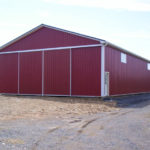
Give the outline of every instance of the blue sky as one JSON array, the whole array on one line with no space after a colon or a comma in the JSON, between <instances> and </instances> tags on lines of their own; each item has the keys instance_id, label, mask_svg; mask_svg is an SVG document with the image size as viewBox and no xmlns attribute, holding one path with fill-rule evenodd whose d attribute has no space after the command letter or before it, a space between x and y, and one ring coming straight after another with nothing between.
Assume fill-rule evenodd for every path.
<instances>
[{"instance_id":1,"label":"blue sky","mask_svg":"<svg viewBox=\"0 0 150 150\"><path fill-rule=\"evenodd\" d=\"M42 23L77 32L96 37L104 39L144 57L150 60L150 0L127 0L123 1L119 0L23 0L0 0L0 45L2 45Z\"/></svg>"}]
</instances>

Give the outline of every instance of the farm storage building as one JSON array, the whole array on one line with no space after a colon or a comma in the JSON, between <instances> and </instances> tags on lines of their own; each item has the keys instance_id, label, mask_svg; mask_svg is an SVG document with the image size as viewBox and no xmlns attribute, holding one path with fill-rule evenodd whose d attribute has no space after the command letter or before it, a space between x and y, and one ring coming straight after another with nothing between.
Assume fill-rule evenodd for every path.
<instances>
[{"instance_id":1,"label":"farm storage building","mask_svg":"<svg viewBox=\"0 0 150 150\"><path fill-rule=\"evenodd\" d=\"M116 95L136 93L150 92L150 62L143 58L110 43L104 40L76 33L42 24L12 41L1 47L0 54L0 93L31 95L77 96L101 96Z\"/></svg>"}]
</instances>

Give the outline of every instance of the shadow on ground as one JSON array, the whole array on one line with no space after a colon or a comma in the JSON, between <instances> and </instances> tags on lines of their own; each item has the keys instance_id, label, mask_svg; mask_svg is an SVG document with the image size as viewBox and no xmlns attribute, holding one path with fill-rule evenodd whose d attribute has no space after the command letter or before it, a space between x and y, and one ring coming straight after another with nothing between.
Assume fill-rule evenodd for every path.
<instances>
[{"instance_id":1,"label":"shadow on ground","mask_svg":"<svg viewBox=\"0 0 150 150\"><path fill-rule=\"evenodd\" d=\"M150 102L150 93L145 93L143 94L129 95L117 97L110 97L104 98L104 101L116 101L118 107L122 107L124 108L128 107L139 108L146 107L144 106L150 105L149 100ZM139 104L141 105L138 105Z\"/></svg>"}]
</instances>

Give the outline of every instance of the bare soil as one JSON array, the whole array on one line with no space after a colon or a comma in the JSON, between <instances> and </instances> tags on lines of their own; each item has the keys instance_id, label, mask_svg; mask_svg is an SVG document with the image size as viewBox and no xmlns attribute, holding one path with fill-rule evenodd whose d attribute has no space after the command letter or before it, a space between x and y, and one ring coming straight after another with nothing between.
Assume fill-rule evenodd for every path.
<instances>
[{"instance_id":1,"label":"bare soil","mask_svg":"<svg viewBox=\"0 0 150 150\"><path fill-rule=\"evenodd\" d=\"M20 96L12 96L0 95L0 120L7 120L23 118L29 118L38 119L47 117L56 118L61 118L67 116L75 116L87 114L94 114L100 112L109 112L118 109L114 106L116 106L116 102L113 101L109 102L105 102L103 101L99 98L80 98L60 97L50 97Z\"/></svg>"},{"instance_id":2,"label":"bare soil","mask_svg":"<svg viewBox=\"0 0 150 150\"><path fill-rule=\"evenodd\" d=\"M98 98L83 98L49 97L13 96L0 96L0 150L69 150L136 150L149 150L150 144L150 100L144 101L141 99L142 102L138 104L130 105L130 107L122 107L118 110L116 106L115 102L104 102Z\"/></svg>"}]
</instances>

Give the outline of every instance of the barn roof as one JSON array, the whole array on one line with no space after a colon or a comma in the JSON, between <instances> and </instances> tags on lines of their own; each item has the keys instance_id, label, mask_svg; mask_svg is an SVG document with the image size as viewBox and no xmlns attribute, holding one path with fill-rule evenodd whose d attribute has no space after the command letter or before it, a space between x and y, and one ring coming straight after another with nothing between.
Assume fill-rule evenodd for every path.
<instances>
[{"instance_id":1,"label":"barn roof","mask_svg":"<svg viewBox=\"0 0 150 150\"><path fill-rule=\"evenodd\" d=\"M62 29L55 27L44 24L42 24L38 26L27 32L16 38L5 44L0 47L0 51L1 50L10 45L23 38L40 29L43 27L49 28L52 29L59 31L65 32L68 33L82 37L98 41L103 41L101 42L106 41L98 38L97 38L82 34L70 31L63 29Z\"/></svg>"},{"instance_id":2,"label":"barn roof","mask_svg":"<svg viewBox=\"0 0 150 150\"><path fill-rule=\"evenodd\" d=\"M51 26L44 24L42 24L38 26L27 32L16 38L5 44L0 47L0 51L1 50L14 43L27 36L40 29L43 27L44 27L60 31L68 33L82 37L90 39L97 41L98 41L102 44L108 45L116 48L121 51L135 56L148 62L150 62L150 60L147 59L142 57L127 50L114 44L102 39L98 38L97 38L83 34L78 33L74 32L59 28Z\"/></svg>"}]
</instances>

